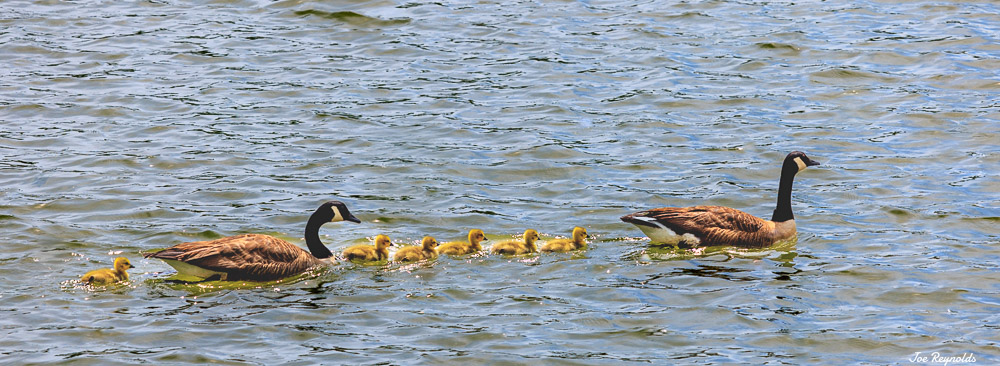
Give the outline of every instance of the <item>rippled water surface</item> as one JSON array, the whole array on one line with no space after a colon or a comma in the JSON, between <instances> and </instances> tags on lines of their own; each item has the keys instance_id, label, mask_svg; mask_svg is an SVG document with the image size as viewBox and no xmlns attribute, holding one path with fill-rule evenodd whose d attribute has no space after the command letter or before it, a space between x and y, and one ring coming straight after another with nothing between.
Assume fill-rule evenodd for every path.
<instances>
[{"instance_id":1,"label":"rippled water surface","mask_svg":"<svg viewBox=\"0 0 1000 366\"><path fill-rule=\"evenodd\" d=\"M0 363L412 364L507 363L602 364L863 364L910 363L914 355L974 356L977 364L1000 364L1000 11L992 1L729 2L531 1L510 2L274 1L12 1L0 4ZM493 241L538 228L544 239L567 235L578 224L594 235L589 250L570 254L455 257L409 266L340 264L279 282L182 284L166 281L174 269L140 254L182 242L247 233L271 234L301 245L305 219L321 202L342 199L364 224L329 223L321 233L334 252L384 233L405 245L430 234L442 241L461 239L470 228L482 228ZM800 232L797 244L753 252L714 247L702 253L655 246L618 217L644 208L720 204L770 218L781 158L798 149L824 164L799 174L792 199ZM88 289L73 283L85 271L109 266L115 256L128 256L136 266L127 285Z\"/></svg>"}]
</instances>

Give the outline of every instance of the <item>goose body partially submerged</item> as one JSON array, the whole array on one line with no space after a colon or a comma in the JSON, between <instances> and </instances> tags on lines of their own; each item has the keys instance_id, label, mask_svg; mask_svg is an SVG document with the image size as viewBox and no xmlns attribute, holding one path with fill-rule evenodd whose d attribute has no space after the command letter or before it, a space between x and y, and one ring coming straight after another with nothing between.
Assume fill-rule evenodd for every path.
<instances>
[{"instance_id":1,"label":"goose body partially submerged","mask_svg":"<svg viewBox=\"0 0 1000 366\"><path fill-rule=\"evenodd\" d=\"M722 245L749 248L761 248L770 246L777 242L796 238L797 232L791 205L791 195L794 175L810 166L820 165L801 152L795 151L786 156L782 166L777 204L770 221L766 220L736 209L720 206L669 207L642 211L621 217L622 221L635 225L654 242L674 245L697 246L717 246Z\"/></svg>"},{"instance_id":2,"label":"goose body partially submerged","mask_svg":"<svg viewBox=\"0 0 1000 366\"><path fill-rule=\"evenodd\" d=\"M246 234L205 241L183 243L155 252L144 254L144 257L160 259L175 268L179 274L204 279L265 281L276 280L304 272L310 268L327 262L332 254L319 238L319 230L322 225L329 222L349 221L356 223L362 222L350 213L345 204L338 201L331 201L323 204L310 216L306 225L305 236L308 252L297 246L284 240L272 236L259 234Z\"/></svg>"}]
</instances>

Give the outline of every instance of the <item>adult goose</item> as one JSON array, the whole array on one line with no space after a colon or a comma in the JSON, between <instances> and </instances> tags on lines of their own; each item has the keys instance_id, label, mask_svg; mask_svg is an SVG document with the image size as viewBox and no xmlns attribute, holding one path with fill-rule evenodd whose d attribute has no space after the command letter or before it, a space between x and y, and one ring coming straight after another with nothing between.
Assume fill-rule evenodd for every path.
<instances>
[{"instance_id":1,"label":"adult goose","mask_svg":"<svg viewBox=\"0 0 1000 366\"><path fill-rule=\"evenodd\" d=\"M323 203L308 219L305 230L305 239L309 252L289 242L272 236L259 234L248 234L226 237L215 240L183 243L156 252L143 254L147 258L158 258L175 268L179 274L197 277L203 279L266 281L279 279L300 273L331 258L332 254L320 240L319 230L322 225L329 222L349 221L356 223L362 222L351 214L344 203L337 201Z\"/></svg>"},{"instance_id":2,"label":"adult goose","mask_svg":"<svg viewBox=\"0 0 1000 366\"><path fill-rule=\"evenodd\" d=\"M796 227L791 206L791 195L794 175L810 166L821 165L807 157L804 152L793 151L785 157L782 167L776 208L773 212L771 220L765 220L732 208L717 206L670 207L653 209L635 213L621 217L622 221L635 225L654 242L677 245L694 246L713 246L722 245L749 248L763 248L778 242L796 237Z\"/></svg>"}]
</instances>

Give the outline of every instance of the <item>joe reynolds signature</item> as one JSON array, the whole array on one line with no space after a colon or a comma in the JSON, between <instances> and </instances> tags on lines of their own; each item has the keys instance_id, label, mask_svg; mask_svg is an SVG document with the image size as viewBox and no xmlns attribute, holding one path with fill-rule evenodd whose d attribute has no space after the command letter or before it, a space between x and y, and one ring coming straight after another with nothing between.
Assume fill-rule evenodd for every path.
<instances>
[{"instance_id":1,"label":"joe reynolds signature","mask_svg":"<svg viewBox=\"0 0 1000 366\"><path fill-rule=\"evenodd\" d=\"M912 357L907 359L912 363L929 363L942 364L942 366L946 366L949 364L956 364L975 363L976 359L974 353L963 353L962 356L943 356L938 352L933 352L928 355L922 355L923 352L915 352Z\"/></svg>"}]
</instances>

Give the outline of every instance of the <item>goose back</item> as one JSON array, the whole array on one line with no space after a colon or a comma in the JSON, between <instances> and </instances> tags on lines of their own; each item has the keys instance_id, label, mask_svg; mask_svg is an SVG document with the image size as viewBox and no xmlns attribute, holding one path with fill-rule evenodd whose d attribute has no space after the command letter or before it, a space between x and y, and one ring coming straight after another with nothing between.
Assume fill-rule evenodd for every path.
<instances>
[{"instance_id":1,"label":"goose back","mask_svg":"<svg viewBox=\"0 0 1000 366\"><path fill-rule=\"evenodd\" d=\"M636 225L653 240L667 244L679 244L709 246L722 245L729 245L748 248L759 248L771 245L775 240L784 239L776 236L775 223L732 208L719 206L695 206L680 208L676 207L658 208L640 212L623 217L622 220Z\"/></svg>"},{"instance_id":2,"label":"goose back","mask_svg":"<svg viewBox=\"0 0 1000 366\"><path fill-rule=\"evenodd\" d=\"M153 253L147 253L144 257L162 259L183 274L206 278L217 275L223 280L252 280L263 281L279 279L302 272L322 262L308 252L289 242L272 236L259 234L244 234L209 241L187 242Z\"/></svg>"}]
</instances>

